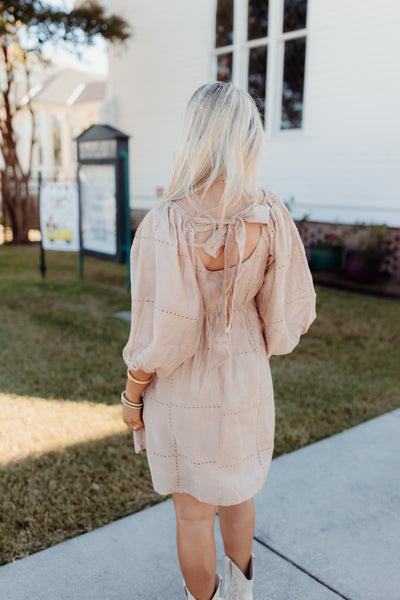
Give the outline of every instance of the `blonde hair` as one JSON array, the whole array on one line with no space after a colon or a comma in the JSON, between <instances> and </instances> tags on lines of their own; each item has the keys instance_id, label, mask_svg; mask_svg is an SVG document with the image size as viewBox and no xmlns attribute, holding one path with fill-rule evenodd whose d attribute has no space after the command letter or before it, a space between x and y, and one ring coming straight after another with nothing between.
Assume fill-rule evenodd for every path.
<instances>
[{"instance_id":1,"label":"blonde hair","mask_svg":"<svg viewBox=\"0 0 400 600\"><path fill-rule=\"evenodd\" d=\"M224 181L224 190L219 203L219 223L221 227L229 208L243 208L243 199L246 204L245 208L255 203L258 187L258 168L265 141L263 125L256 103L246 91L238 89L230 83L215 82L200 86L191 97L186 108L181 134L174 160L169 184L163 201L171 201L186 198L197 211L202 212L189 196L202 192L201 201L213 184L219 181Z\"/></svg>"}]
</instances>

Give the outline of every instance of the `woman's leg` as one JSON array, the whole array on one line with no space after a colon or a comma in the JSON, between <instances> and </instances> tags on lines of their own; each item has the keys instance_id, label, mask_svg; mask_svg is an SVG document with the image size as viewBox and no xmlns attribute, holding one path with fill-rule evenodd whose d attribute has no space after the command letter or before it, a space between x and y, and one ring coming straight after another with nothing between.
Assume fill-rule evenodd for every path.
<instances>
[{"instance_id":1,"label":"woman's leg","mask_svg":"<svg viewBox=\"0 0 400 600\"><path fill-rule=\"evenodd\" d=\"M191 495L184 493L173 493L172 496L176 513L177 527L177 544L179 561L183 577L190 593L198 600L210 600L214 594L216 578L216 566L217 562L214 531L214 527L216 511L216 506L200 502Z\"/></svg>"},{"instance_id":2,"label":"woman's leg","mask_svg":"<svg viewBox=\"0 0 400 600\"><path fill-rule=\"evenodd\" d=\"M223 540L225 553L242 571L247 576L248 568L251 556L255 522L255 512L253 498L242 503L230 506L218 506L218 513L220 528Z\"/></svg>"}]
</instances>

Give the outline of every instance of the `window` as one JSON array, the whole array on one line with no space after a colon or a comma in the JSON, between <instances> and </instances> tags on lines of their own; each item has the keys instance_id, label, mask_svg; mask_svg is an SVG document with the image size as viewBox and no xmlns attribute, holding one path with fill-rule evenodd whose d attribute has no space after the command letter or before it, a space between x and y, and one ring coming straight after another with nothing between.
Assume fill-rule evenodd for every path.
<instances>
[{"instance_id":1,"label":"window","mask_svg":"<svg viewBox=\"0 0 400 600\"><path fill-rule=\"evenodd\" d=\"M268 0L255 1L249 0L248 5L247 28L247 39L252 40L265 37L268 35Z\"/></svg>"},{"instance_id":2,"label":"window","mask_svg":"<svg viewBox=\"0 0 400 600\"><path fill-rule=\"evenodd\" d=\"M240 87L244 87L254 99L259 109L266 131L271 134L277 131L302 129L303 125L305 66L307 39L307 0L219 0L217 3L215 37L215 48L213 52L213 66L216 81L233 82Z\"/></svg>"},{"instance_id":3,"label":"window","mask_svg":"<svg viewBox=\"0 0 400 600\"><path fill-rule=\"evenodd\" d=\"M303 29L306 27L307 7L307 0L285 0L284 3L283 28L284 33L295 30Z\"/></svg>"},{"instance_id":4,"label":"window","mask_svg":"<svg viewBox=\"0 0 400 600\"><path fill-rule=\"evenodd\" d=\"M254 99L260 111L263 122L265 122L266 114L266 92L267 70L268 40L268 28L269 4L268 0L248 0L247 5L247 39L244 45L247 49L247 89L249 93Z\"/></svg>"},{"instance_id":5,"label":"window","mask_svg":"<svg viewBox=\"0 0 400 600\"><path fill-rule=\"evenodd\" d=\"M282 30L283 34L291 34L289 39L284 38L283 82L282 87L281 122L280 129L297 129L302 127L303 111L303 99L306 49L306 36L304 36L304 30L306 26L307 12L307 0L285 0L284 5ZM292 32L296 32L294 36Z\"/></svg>"},{"instance_id":6,"label":"window","mask_svg":"<svg viewBox=\"0 0 400 600\"><path fill-rule=\"evenodd\" d=\"M248 71L248 92L254 99L260 111L263 121L265 120L265 104L266 80L267 58L267 45L264 46L249 48Z\"/></svg>"},{"instance_id":7,"label":"window","mask_svg":"<svg viewBox=\"0 0 400 600\"><path fill-rule=\"evenodd\" d=\"M234 11L233 0L218 0L217 6L216 29L216 37L215 41L216 53L216 80L230 83L232 79L233 52L232 49L234 33Z\"/></svg>"},{"instance_id":8,"label":"window","mask_svg":"<svg viewBox=\"0 0 400 600\"><path fill-rule=\"evenodd\" d=\"M305 62L306 37L294 39L285 42L284 61L282 96L281 119L281 129L286 129L301 128L302 124L303 106L304 70Z\"/></svg>"},{"instance_id":9,"label":"window","mask_svg":"<svg viewBox=\"0 0 400 600\"><path fill-rule=\"evenodd\" d=\"M217 80L224 82L229 82L228 83L232 81L232 51L231 53L221 54L217 55Z\"/></svg>"},{"instance_id":10,"label":"window","mask_svg":"<svg viewBox=\"0 0 400 600\"><path fill-rule=\"evenodd\" d=\"M219 0L217 7L216 43L215 44L217 48L229 45L233 43L233 0Z\"/></svg>"}]
</instances>

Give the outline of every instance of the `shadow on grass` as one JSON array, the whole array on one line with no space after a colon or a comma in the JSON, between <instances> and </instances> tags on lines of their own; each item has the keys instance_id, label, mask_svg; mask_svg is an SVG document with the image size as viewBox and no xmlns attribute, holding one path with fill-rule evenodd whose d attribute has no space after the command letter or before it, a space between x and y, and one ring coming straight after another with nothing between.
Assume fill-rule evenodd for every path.
<instances>
[{"instance_id":1,"label":"shadow on grass","mask_svg":"<svg viewBox=\"0 0 400 600\"><path fill-rule=\"evenodd\" d=\"M0 488L2 492L2 508L0 520L0 564L4 564L44 549L165 500L168 496L163 496L154 491L145 455L135 454L133 446L132 435L130 431L125 435L113 435L100 440L70 446L63 452L50 452L34 458L29 458L17 463L11 463L0 468Z\"/></svg>"}]
</instances>

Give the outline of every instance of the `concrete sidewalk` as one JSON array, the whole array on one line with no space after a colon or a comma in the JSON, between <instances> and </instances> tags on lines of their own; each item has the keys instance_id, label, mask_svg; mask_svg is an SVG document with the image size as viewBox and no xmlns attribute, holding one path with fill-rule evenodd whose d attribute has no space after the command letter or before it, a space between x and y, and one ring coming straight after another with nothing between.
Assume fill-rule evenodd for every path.
<instances>
[{"instance_id":1,"label":"concrete sidewalk","mask_svg":"<svg viewBox=\"0 0 400 600\"><path fill-rule=\"evenodd\" d=\"M339 434L273 460L265 486L254 498L256 509L256 525L253 551L256 557L255 568L254 600L400 600L400 408ZM0 599L8 600L185 600L176 549L176 528L173 504L170 500L0 568ZM219 572L224 578L224 554L217 516L216 533Z\"/></svg>"}]
</instances>

